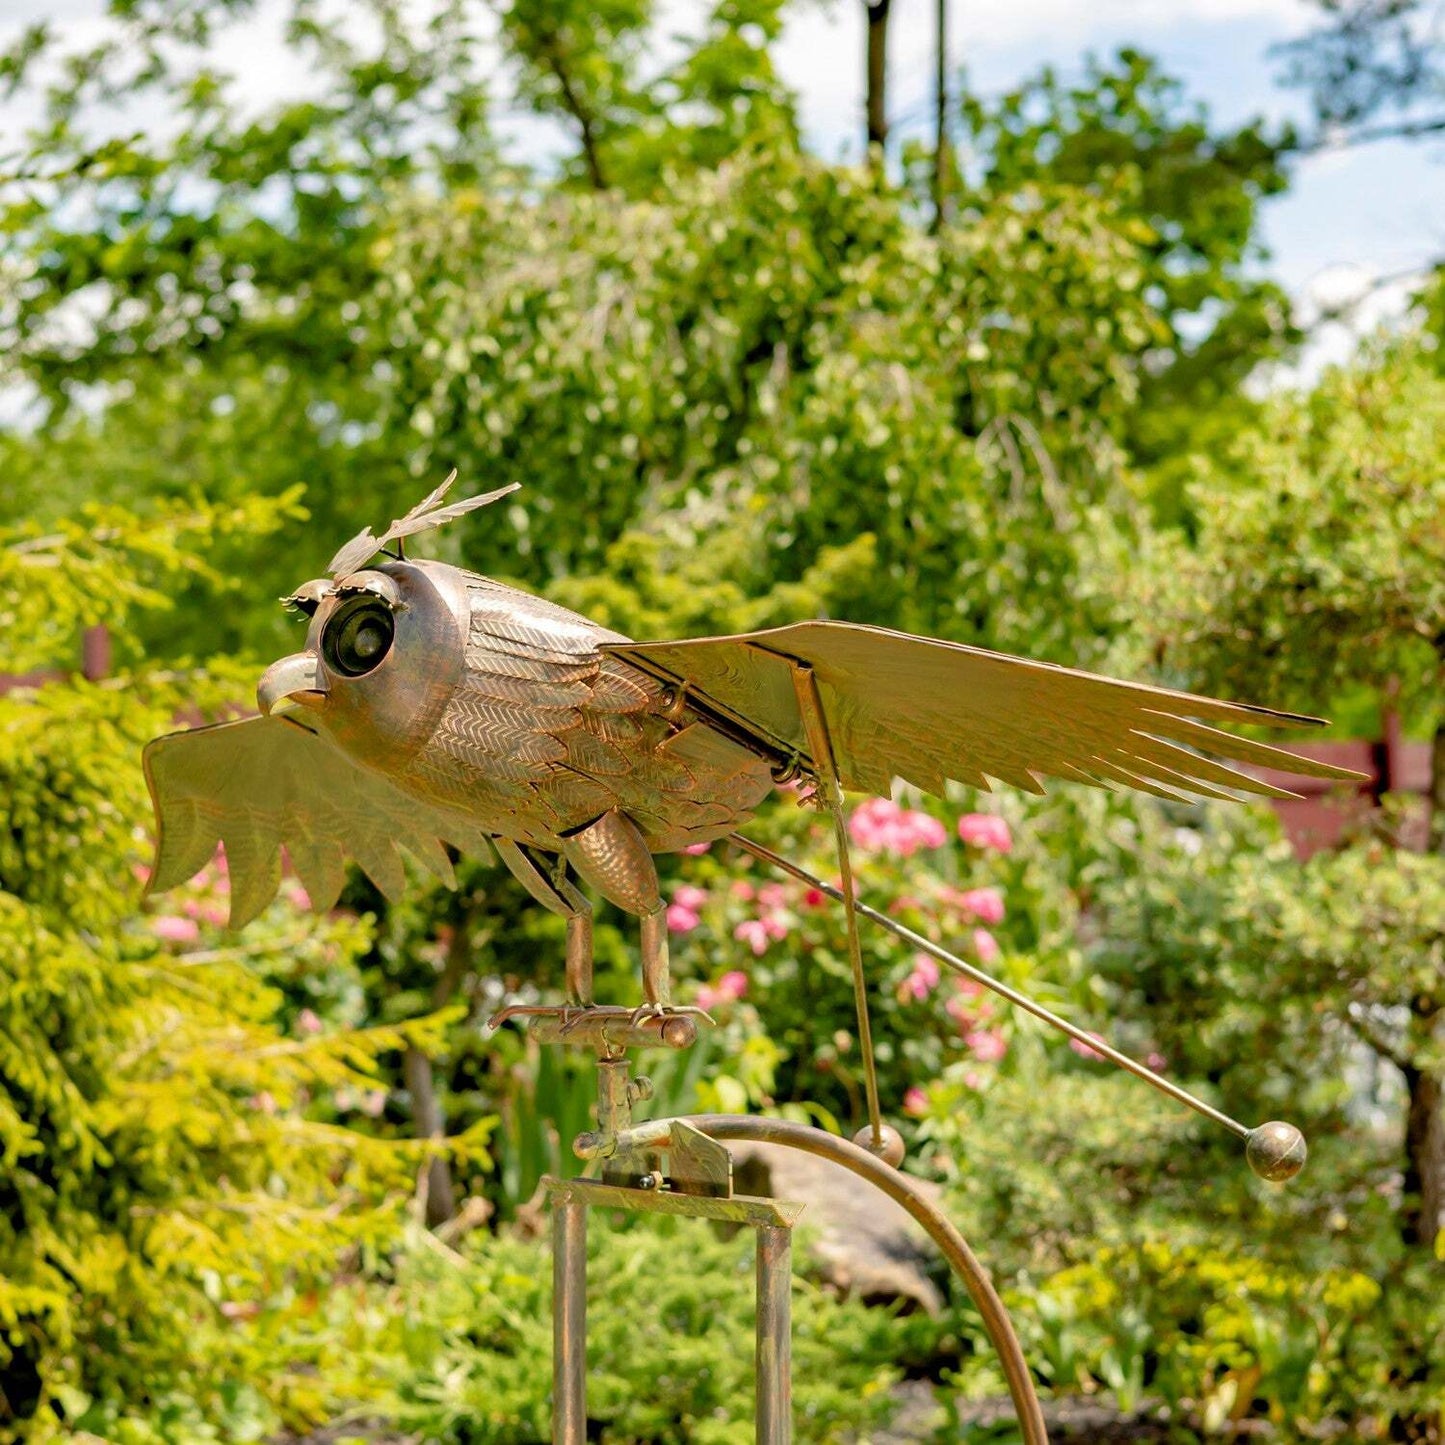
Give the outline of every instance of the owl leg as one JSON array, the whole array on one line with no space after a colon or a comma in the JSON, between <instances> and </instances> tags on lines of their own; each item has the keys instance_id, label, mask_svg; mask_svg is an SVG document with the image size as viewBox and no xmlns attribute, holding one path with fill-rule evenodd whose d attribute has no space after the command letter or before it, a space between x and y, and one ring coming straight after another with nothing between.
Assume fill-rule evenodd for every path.
<instances>
[{"instance_id":1,"label":"owl leg","mask_svg":"<svg viewBox=\"0 0 1445 1445\"><path fill-rule=\"evenodd\" d=\"M567 920L566 966L566 991L569 1002L588 1007L592 1002L592 908L586 898L566 877L562 860L552 869L546 869L530 851L507 839L493 837L492 842L502 860L512 874L543 907Z\"/></svg>"},{"instance_id":2,"label":"owl leg","mask_svg":"<svg viewBox=\"0 0 1445 1445\"><path fill-rule=\"evenodd\" d=\"M610 901L641 918L642 975L644 999L652 1010L663 1010L671 1004L666 916L654 860L638 827L626 814L613 810L563 840L564 855L580 877Z\"/></svg>"}]
</instances>

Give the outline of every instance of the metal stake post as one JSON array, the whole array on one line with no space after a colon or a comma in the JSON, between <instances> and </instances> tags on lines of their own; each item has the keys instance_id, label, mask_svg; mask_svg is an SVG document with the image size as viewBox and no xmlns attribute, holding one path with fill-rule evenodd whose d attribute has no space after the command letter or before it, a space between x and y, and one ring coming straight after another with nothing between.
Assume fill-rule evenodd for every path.
<instances>
[{"instance_id":1,"label":"metal stake post","mask_svg":"<svg viewBox=\"0 0 1445 1445\"><path fill-rule=\"evenodd\" d=\"M585 1373L586 1367L586 1249L587 1205L579 1199L558 1199L553 1205L553 1309L554 1391L553 1445L586 1445Z\"/></svg>"},{"instance_id":2,"label":"metal stake post","mask_svg":"<svg viewBox=\"0 0 1445 1445\"><path fill-rule=\"evenodd\" d=\"M757 1445L791 1445L791 1228L759 1225L756 1230L756 1338L755 1359L756 1401L755 1408Z\"/></svg>"}]
</instances>

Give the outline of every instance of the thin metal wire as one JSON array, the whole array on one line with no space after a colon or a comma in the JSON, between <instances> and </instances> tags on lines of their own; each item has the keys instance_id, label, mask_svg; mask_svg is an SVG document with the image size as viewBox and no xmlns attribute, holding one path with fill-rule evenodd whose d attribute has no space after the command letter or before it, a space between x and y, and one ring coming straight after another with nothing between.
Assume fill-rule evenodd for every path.
<instances>
[{"instance_id":1,"label":"thin metal wire","mask_svg":"<svg viewBox=\"0 0 1445 1445\"><path fill-rule=\"evenodd\" d=\"M752 856L813 887L877 923L917 949L925 952L953 971L985 987L1082 1044L1182 1104L1248 1141L1251 1129L1103 1041L1099 1037L1076 1026L1045 1007L884 914L842 892L767 847L735 833L729 839Z\"/></svg>"}]
</instances>

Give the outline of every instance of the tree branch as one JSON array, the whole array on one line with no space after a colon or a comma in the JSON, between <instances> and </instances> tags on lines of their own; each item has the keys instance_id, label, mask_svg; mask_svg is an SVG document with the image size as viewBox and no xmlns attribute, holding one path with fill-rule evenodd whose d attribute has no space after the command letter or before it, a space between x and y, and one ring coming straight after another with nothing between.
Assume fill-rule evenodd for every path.
<instances>
[{"instance_id":1,"label":"tree branch","mask_svg":"<svg viewBox=\"0 0 1445 1445\"><path fill-rule=\"evenodd\" d=\"M603 170L595 130L595 120L573 85L555 31L539 38L543 56L559 86L565 107L579 125L582 145L590 181L595 190L607 190L607 183Z\"/></svg>"}]
</instances>

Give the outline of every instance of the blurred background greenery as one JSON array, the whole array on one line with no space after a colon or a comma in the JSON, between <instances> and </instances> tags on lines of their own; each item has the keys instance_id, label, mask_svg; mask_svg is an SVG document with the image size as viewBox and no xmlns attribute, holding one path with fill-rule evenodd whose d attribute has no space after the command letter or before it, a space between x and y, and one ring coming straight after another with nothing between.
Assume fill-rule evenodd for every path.
<instances>
[{"instance_id":1,"label":"blurred background greenery","mask_svg":"<svg viewBox=\"0 0 1445 1445\"><path fill-rule=\"evenodd\" d=\"M0 1440L547 1440L547 1258L531 1194L588 1116L586 1066L483 1024L498 1004L559 995L561 928L497 871L466 865L455 894L422 882L390 908L358 876L331 917L312 917L296 884L241 938L226 933L224 860L181 892L141 905L150 827L138 749L161 730L247 707L258 665L294 647L295 625L275 603L362 525L385 523L455 466L474 491L520 480L521 496L434 540L441 554L646 638L734 630L816 615L855 619L1334 715L1369 740L1393 711L1414 738L1437 738L1445 641L1445 289L1426 274L1410 316L1305 387L1266 382L1306 339L1259 263L1259 209L1315 140L1262 122L1224 128L1141 52L1094 61L1077 87L1046 73L999 99L963 91L948 114L949 141L846 167L810 155L772 58L785 0L699 5L665 68L653 63L651 0L516 0L496 13L523 104L565 126L574 148L555 168L520 165L499 138L467 0L370 0L341 14L293 0L285 43L316 77L309 96L254 113L228 83L217 28L247 14L246 0L116 0L97 46L38 26L0 59L0 89L43 117L8 162L0 207L0 477L0 669L60 675L0 698ZM1253 1180L1232 1142L877 935L867 939L887 1106L1010 1300L1043 1391L1111 1405L1092 1439L1440 1440L1445 1399L1445 795L1431 798L1423 848L1391 799L1336 848L1299 862L1268 810L1057 793L854 802L865 894L1249 1121L1288 1116L1311 1137L1311 1165L1287 1190ZM719 846L663 862L680 987L721 1020L691 1058L656 1062L657 1110L776 1109L852 1131L862 1120L846 961L836 912ZM750 1440L748 1243L687 1236L692 1272L658 1270L674 1235L595 1230L592 1422L604 1442ZM803 1273L795 1316L799 1440L884 1439L905 1375L933 1390L935 1413L907 1439L1011 1439L978 1404L1003 1393L978 1320L961 1298L935 1317L867 1307ZM1441 92L1423 4L1330 0L1293 59L1324 127L1369 127ZM833 865L815 820L784 795L758 831L829 877ZM632 997L629 922L601 914L600 994ZM82 629L106 625L116 658L105 678L69 676ZM169 120L136 132L126 108L155 101Z\"/></svg>"}]
</instances>

